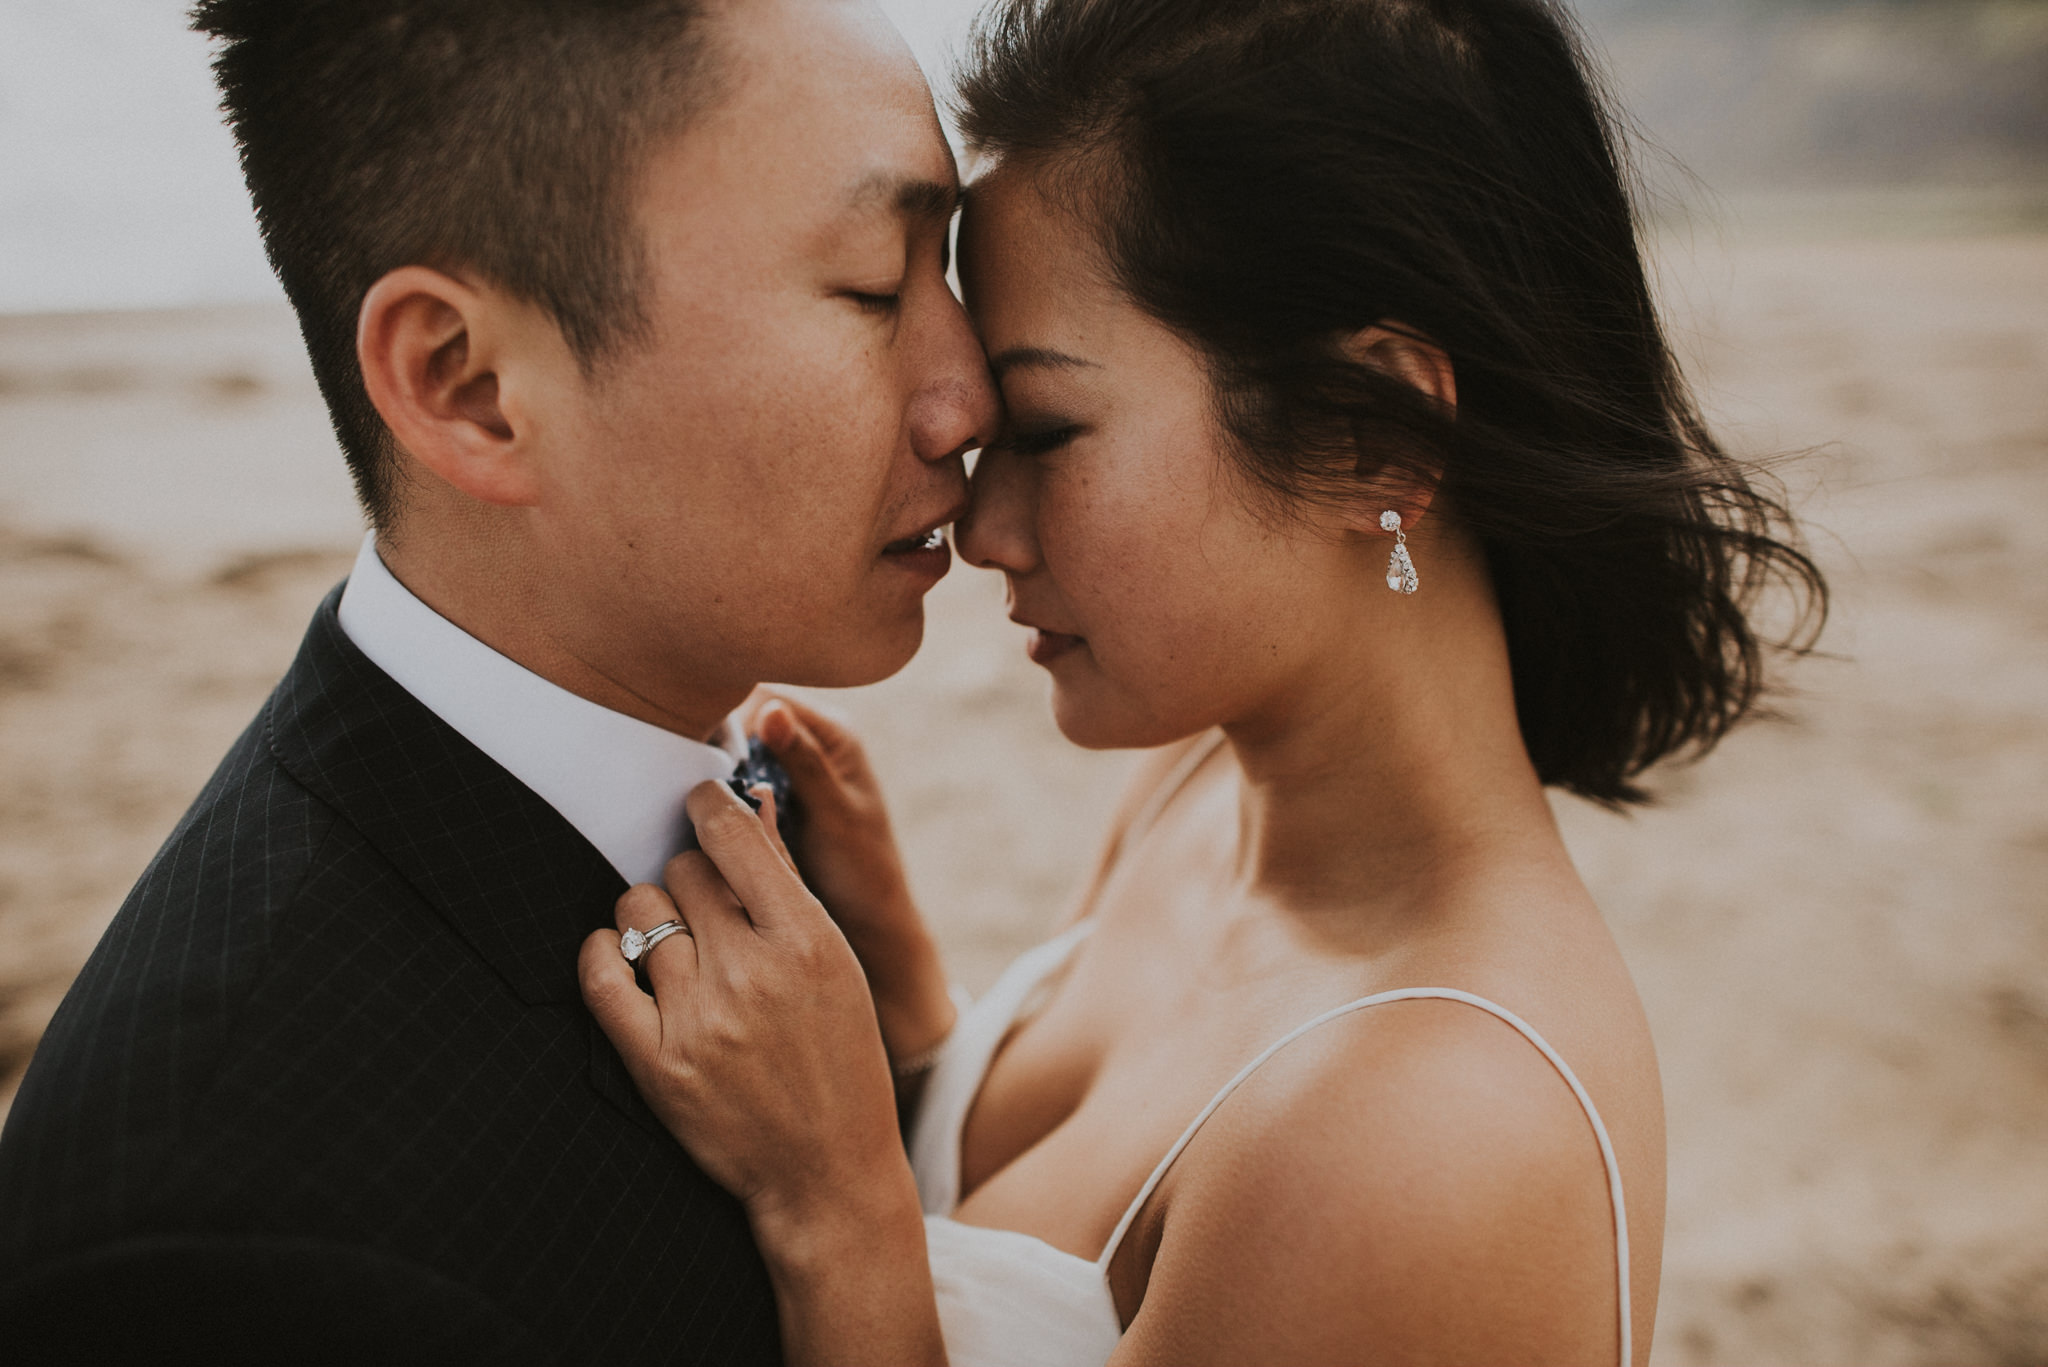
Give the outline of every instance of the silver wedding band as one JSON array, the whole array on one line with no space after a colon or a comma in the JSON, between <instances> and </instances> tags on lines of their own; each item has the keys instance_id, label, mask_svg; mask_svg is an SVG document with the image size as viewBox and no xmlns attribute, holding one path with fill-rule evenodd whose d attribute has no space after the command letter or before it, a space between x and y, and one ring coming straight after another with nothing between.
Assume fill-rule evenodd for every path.
<instances>
[{"instance_id":1,"label":"silver wedding band","mask_svg":"<svg viewBox=\"0 0 2048 1367\"><path fill-rule=\"evenodd\" d=\"M630 963L638 964L662 940L676 933L688 933L687 927L678 919L673 918L645 931L631 927L621 935L620 946L622 957Z\"/></svg>"}]
</instances>

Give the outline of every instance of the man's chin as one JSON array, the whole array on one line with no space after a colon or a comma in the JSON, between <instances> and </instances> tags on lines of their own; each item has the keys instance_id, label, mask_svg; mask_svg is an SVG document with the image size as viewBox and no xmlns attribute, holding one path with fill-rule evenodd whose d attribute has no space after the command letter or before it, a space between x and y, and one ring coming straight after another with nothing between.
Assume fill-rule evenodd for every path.
<instances>
[{"instance_id":1,"label":"man's chin","mask_svg":"<svg viewBox=\"0 0 2048 1367\"><path fill-rule=\"evenodd\" d=\"M862 632L834 633L830 639L814 641L801 660L794 660L774 682L804 687L853 688L881 682L902 670L919 651L925 627L922 605L910 620L893 622Z\"/></svg>"}]
</instances>

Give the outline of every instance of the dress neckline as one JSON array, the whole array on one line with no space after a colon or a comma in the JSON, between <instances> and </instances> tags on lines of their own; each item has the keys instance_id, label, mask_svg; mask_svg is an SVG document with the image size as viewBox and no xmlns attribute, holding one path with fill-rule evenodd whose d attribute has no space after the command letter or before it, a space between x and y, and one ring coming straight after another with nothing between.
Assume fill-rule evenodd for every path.
<instances>
[{"instance_id":1,"label":"dress neckline","mask_svg":"<svg viewBox=\"0 0 2048 1367\"><path fill-rule=\"evenodd\" d=\"M959 1203L964 1125L996 1054L1018 1021L1020 1010L1046 981L1065 967L1096 927L1091 916L1020 956L985 995L964 1012L930 1079L912 1137L911 1156L926 1218L1007 1241L1021 1239L1068 1263L1092 1268L1107 1295L1108 1270L1133 1223L1173 1165L1206 1122L1257 1069L1296 1040L1330 1022L1374 1006L1409 1000L1450 1000L1481 1009L1511 1027L1542 1054L1569 1087L1593 1129L1607 1176L1617 1253L1618 1325L1621 1367L1632 1363L1632 1317L1627 1216L1622 1177L1608 1132L1589 1093L1559 1053L1527 1021L1495 1002L1460 989L1426 986L1391 990L1355 999L1322 1012L1288 1031L1241 1067L1198 1112L1158 1162L1123 1213L1100 1254L1093 1261L1020 1231L968 1224L953 1217Z\"/></svg>"}]
</instances>

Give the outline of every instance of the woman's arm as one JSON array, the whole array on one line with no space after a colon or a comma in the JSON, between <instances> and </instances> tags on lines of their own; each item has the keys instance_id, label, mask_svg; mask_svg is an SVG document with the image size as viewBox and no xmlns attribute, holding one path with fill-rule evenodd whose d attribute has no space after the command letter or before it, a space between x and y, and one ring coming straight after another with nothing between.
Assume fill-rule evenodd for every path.
<instances>
[{"instance_id":1,"label":"woman's arm","mask_svg":"<svg viewBox=\"0 0 2048 1367\"><path fill-rule=\"evenodd\" d=\"M742 1203L775 1285L787 1359L791 1364L912 1366L944 1362L918 1198L901 1143L889 1070L865 978L846 939L799 880L772 834L772 798L758 817L721 784L694 788L687 804L701 847L669 862L665 890L646 885L631 889L617 904L617 925L644 930L676 917L688 928L648 948L643 963L654 995L642 991L612 929L594 932L584 944L579 967L584 996L651 1108L704 1171Z\"/></svg>"},{"instance_id":2,"label":"woman's arm","mask_svg":"<svg viewBox=\"0 0 2048 1367\"><path fill-rule=\"evenodd\" d=\"M1204 1127L1171 1174L1168 1198L1138 1220L1112 1271L1122 1301L1149 1260L1141 1307L1111 1363L1197 1367L1254 1361L1362 1365L1451 1362L1616 1364L1619 1313L1613 1222L1603 1161L1584 1113L1547 1061L1504 1024L1456 1002L1408 1002L1373 1007L1306 1036L1256 1072Z\"/></svg>"},{"instance_id":3,"label":"woman's arm","mask_svg":"<svg viewBox=\"0 0 2048 1367\"><path fill-rule=\"evenodd\" d=\"M875 1191L870 1201L841 1194L822 1207L784 1209L752 1217L752 1227L770 1272L778 1307L784 1359L791 1367L864 1367L944 1367L946 1357L938 1322L923 1225L914 1187ZM902 1188L910 1176L906 1168L900 1182L883 1185Z\"/></svg>"}]
</instances>

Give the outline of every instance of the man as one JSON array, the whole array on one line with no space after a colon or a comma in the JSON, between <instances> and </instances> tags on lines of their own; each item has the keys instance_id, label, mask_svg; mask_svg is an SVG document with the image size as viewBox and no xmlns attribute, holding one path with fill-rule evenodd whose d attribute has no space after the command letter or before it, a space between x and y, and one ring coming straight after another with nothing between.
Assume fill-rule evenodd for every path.
<instances>
[{"instance_id":1,"label":"man","mask_svg":"<svg viewBox=\"0 0 2048 1367\"><path fill-rule=\"evenodd\" d=\"M963 454L987 435L995 408L978 347L943 275L956 175L921 78L898 37L864 0L202 0L195 22L223 41L216 66L259 216L374 529L347 584L320 608L296 663L134 890L51 1025L0 1141L0 1336L10 1360L273 1362L773 1362L776 1308L740 1211L654 1122L577 996L576 950L630 882L652 880L687 836L681 800L695 782L732 773L725 719L760 679L843 686L886 677L917 649L925 593L947 566L935 533L965 501Z\"/></svg>"}]
</instances>

